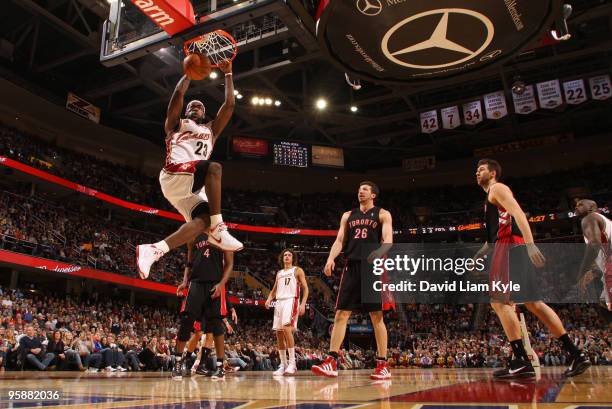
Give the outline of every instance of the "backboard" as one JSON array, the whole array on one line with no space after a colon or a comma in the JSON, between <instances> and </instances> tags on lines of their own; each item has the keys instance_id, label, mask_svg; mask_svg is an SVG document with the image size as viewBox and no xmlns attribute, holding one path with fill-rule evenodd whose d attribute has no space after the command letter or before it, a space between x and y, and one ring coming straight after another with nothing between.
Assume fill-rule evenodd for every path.
<instances>
[{"instance_id":1,"label":"backboard","mask_svg":"<svg viewBox=\"0 0 612 409\"><path fill-rule=\"evenodd\" d=\"M111 0L109 18L104 22L100 54L100 61L107 66L112 66L136 59L153 52L170 47L180 55L184 42L199 35L219 29L226 30L232 34L232 28L240 24L254 19L263 18L283 7L280 0L271 0L225 1L206 1L206 10L199 6L205 2L193 1L196 14L194 25L172 36L157 25L139 8L130 0ZM283 28L281 24L270 24L269 29L275 32Z\"/></svg>"}]
</instances>

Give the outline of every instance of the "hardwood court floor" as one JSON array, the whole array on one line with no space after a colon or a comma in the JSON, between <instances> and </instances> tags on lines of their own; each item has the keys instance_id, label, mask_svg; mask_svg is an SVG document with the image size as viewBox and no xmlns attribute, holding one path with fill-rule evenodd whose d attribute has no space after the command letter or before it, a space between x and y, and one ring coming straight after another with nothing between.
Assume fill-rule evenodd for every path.
<instances>
[{"instance_id":1,"label":"hardwood court floor","mask_svg":"<svg viewBox=\"0 0 612 409\"><path fill-rule=\"evenodd\" d=\"M224 381L214 381L201 377L185 378L181 381L172 381L166 373L86 373L64 372L6 372L0 375L0 408L53 407L81 408L180 409L240 409L287 408L304 409L377 408L440 409L449 407L456 409L478 406L482 409L595 409L612 408L612 367L593 367L579 377L567 380L562 374L563 368L546 368L542 370L538 380L529 382L491 381L491 370L473 369L439 369L423 370L413 369L395 370L391 381L377 382L369 380L369 371L343 371L338 379L316 377L307 372L301 372L295 377L273 378L270 372L248 372L228 375ZM34 401L9 401L9 390L59 390L63 396L58 400Z\"/></svg>"}]
</instances>

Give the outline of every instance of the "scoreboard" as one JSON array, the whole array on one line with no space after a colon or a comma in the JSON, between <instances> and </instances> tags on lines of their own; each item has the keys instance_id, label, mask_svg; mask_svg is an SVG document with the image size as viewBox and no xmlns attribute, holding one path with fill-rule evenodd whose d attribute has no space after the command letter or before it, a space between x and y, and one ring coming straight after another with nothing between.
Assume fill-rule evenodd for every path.
<instances>
[{"instance_id":1,"label":"scoreboard","mask_svg":"<svg viewBox=\"0 0 612 409\"><path fill-rule=\"evenodd\" d=\"M273 157L274 165L301 167L307 167L309 159L308 156L308 146L299 143L289 142L278 142L273 144Z\"/></svg>"}]
</instances>

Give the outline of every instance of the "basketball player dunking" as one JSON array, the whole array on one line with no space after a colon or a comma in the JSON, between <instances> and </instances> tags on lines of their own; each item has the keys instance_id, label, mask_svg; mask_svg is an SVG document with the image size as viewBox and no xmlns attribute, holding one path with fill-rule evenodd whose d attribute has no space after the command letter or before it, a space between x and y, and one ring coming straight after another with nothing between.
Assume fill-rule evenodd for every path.
<instances>
[{"instance_id":1,"label":"basketball player dunking","mask_svg":"<svg viewBox=\"0 0 612 409\"><path fill-rule=\"evenodd\" d=\"M184 351L186 344L190 339L190 334L194 330L194 321L200 321L200 329L213 334L217 360L216 371L211 375L213 379L223 379L225 375L223 367L224 349L224 325L222 320L227 314L227 306L225 292L225 287L233 268L233 251L221 251L209 245L209 236L199 235L194 242L188 243L187 262L185 269L183 281L177 289L177 293L181 293L182 289L188 287L188 292L180 311L179 317L180 321L177 335L176 356L175 366L173 370L173 379L181 380L183 371L183 362L187 355Z\"/></svg>"},{"instance_id":2,"label":"basketball player dunking","mask_svg":"<svg viewBox=\"0 0 612 409\"><path fill-rule=\"evenodd\" d=\"M225 73L225 100L213 121L205 123L205 108L202 102L195 100L189 102L185 111L186 118L181 119L184 98L191 80L184 75L179 81L170 100L165 121L166 143L166 163L160 174L160 185L165 198L176 208L186 221L177 231L158 243L138 245L136 251L136 263L140 277L146 280L153 264L169 251L195 239L200 234L209 231L209 243L223 250L238 251L243 248L242 244L229 234L221 216L221 164L209 161L216 140L230 120L235 104L231 62L221 62L218 68Z\"/></svg>"},{"instance_id":3,"label":"basketball player dunking","mask_svg":"<svg viewBox=\"0 0 612 409\"><path fill-rule=\"evenodd\" d=\"M274 286L266 300L265 307L270 308L272 300L276 300L274 312L273 329L276 333L281 364L273 374L277 376L284 375L294 375L297 371L295 356L295 342L293 333L297 328L298 316L304 316L309 290L303 269L297 266L297 254L293 251L287 248L278 257L279 264L282 269L277 272ZM300 286L302 290L302 295L300 303Z\"/></svg>"},{"instance_id":4,"label":"basketball player dunking","mask_svg":"<svg viewBox=\"0 0 612 409\"><path fill-rule=\"evenodd\" d=\"M535 244L527 218L508 186L497 181L501 176L501 166L497 161L489 159L481 159L478 164L476 175L477 183L486 192L485 217L487 232L487 241L476 257L484 255L491 244L495 246L490 269L490 280L509 280L508 261L511 248L515 247L519 250L526 250L526 257L537 267L543 267L545 259ZM515 310L516 306L512 300L493 294L491 304L500 321L513 350L513 357L507 368L494 372L494 377L507 379L536 377L535 371L529 359L522 340L520 322ZM588 358L580 351L569 337L558 315L547 305L541 301L530 300L524 303L525 307L537 317L561 343L566 352L570 354L570 367L565 373L568 377L582 374L590 365ZM537 287L533 274L527 274L526 281L532 280L525 288Z\"/></svg>"},{"instance_id":5,"label":"basketball player dunking","mask_svg":"<svg viewBox=\"0 0 612 409\"><path fill-rule=\"evenodd\" d=\"M598 208L596 202L584 199L577 202L575 209L577 216L581 218L581 226L585 241L587 245L580 271L580 286L582 291L586 291L586 286L600 276L603 283L603 288L601 299L605 303L608 310L612 312L612 221L598 212Z\"/></svg>"},{"instance_id":6,"label":"basketball player dunking","mask_svg":"<svg viewBox=\"0 0 612 409\"><path fill-rule=\"evenodd\" d=\"M344 340L347 323L352 311L368 312L373 324L377 347L377 366L371 375L371 379L380 380L391 379L391 374L386 360L387 350L387 332L383 318L383 311L395 307L391 304L384 305L382 295L379 303L367 303L362 300L362 284L368 286L366 278L361 276L361 244L376 244L385 243L391 245L393 240L392 218L390 212L374 205L374 201L379 195L379 189L373 182L365 181L360 184L358 192L359 207L343 214L340 223L340 227L335 241L330 251L324 270L325 276L331 276L335 266L335 260L343 248L344 242L344 254L347 260L343 270L338 292L336 304L336 311L330 343L330 349L327 357L321 365L314 365L311 369L314 374L330 377L338 377L337 366L338 352Z\"/></svg>"}]
</instances>

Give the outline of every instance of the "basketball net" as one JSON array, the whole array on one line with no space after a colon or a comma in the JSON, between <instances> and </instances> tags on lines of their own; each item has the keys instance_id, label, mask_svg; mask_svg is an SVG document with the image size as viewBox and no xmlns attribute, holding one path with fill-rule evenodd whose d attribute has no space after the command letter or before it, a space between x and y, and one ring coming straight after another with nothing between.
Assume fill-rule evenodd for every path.
<instances>
[{"instance_id":1,"label":"basketball net","mask_svg":"<svg viewBox=\"0 0 612 409\"><path fill-rule=\"evenodd\" d=\"M184 51L186 55L197 53L205 55L209 58L213 67L217 67L220 62L231 61L236 57L237 51L237 44L233 37L228 33L222 30L215 30L215 31L199 36L185 42L184 47Z\"/></svg>"}]
</instances>

